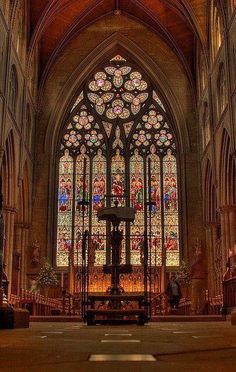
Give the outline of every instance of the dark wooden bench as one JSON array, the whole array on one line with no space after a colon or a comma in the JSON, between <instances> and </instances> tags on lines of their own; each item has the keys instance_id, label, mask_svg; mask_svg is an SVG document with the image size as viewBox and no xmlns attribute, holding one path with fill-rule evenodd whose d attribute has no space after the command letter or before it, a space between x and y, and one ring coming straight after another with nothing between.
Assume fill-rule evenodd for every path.
<instances>
[{"instance_id":1,"label":"dark wooden bench","mask_svg":"<svg viewBox=\"0 0 236 372\"><path fill-rule=\"evenodd\" d=\"M146 322L146 313L144 309L94 309L90 309L86 311L87 319L87 324L90 325L94 325L98 322L102 322L106 321L109 322L113 322L117 320L121 320L126 316L133 316L133 319L129 319L131 322L131 320L136 322L136 323L140 325L144 325ZM97 319L96 316L104 316L107 318L105 319Z\"/></svg>"}]
</instances>

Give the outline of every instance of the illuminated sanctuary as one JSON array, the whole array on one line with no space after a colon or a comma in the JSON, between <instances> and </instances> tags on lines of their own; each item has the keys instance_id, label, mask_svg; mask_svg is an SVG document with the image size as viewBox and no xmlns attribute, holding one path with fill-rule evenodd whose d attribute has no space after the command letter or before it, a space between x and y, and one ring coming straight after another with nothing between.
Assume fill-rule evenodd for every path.
<instances>
[{"instance_id":1,"label":"illuminated sanctuary","mask_svg":"<svg viewBox=\"0 0 236 372\"><path fill-rule=\"evenodd\" d=\"M115 0L56 0L0 0L0 204L1 208L0 241L0 308L5 306L29 310L30 316L75 316L86 319L86 312L98 309L131 312L129 297L107 300L107 295L114 296L114 283L119 286L117 296L132 296L150 321L164 315L210 315L229 314L236 304L233 295L236 283L236 97L236 34L235 1L207 0ZM173 305L172 296L179 297Z\"/></svg>"}]
</instances>

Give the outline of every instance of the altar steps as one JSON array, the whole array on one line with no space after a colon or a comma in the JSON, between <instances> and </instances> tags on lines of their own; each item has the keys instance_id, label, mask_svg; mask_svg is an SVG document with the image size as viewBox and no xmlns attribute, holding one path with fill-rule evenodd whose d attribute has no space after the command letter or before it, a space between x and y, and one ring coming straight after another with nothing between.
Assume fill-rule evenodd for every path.
<instances>
[{"instance_id":1,"label":"altar steps","mask_svg":"<svg viewBox=\"0 0 236 372\"><path fill-rule=\"evenodd\" d=\"M213 322L224 321L227 319L226 318L219 315L159 315L157 316L153 316L150 321L151 322ZM62 322L60 323L67 322L82 322L82 317L80 316L30 316L30 322ZM102 324L106 323L106 321L101 319L98 324ZM115 324L121 324L119 319L115 321ZM130 323L130 320L123 319L126 323Z\"/></svg>"}]
</instances>

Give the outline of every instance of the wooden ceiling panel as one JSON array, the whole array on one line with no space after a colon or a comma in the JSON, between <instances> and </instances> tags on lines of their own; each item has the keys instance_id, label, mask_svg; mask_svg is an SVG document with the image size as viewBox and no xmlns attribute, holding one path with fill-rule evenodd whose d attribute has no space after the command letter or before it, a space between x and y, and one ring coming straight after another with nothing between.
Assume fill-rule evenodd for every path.
<instances>
[{"instance_id":1,"label":"wooden ceiling panel","mask_svg":"<svg viewBox=\"0 0 236 372\"><path fill-rule=\"evenodd\" d=\"M32 45L39 41L40 49L41 73L45 69L49 60L51 55L58 51L60 46L77 34L83 28L89 25L101 16L108 14L116 9L119 9L126 14L145 24L150 27L169 43L171 46L188 65L190 70L193 70L194 41L197 36L202 40L206 32L206 8L207 0L118 0L84 0L80 1L76 0L30 0Z\"/></svg>"}]
</instances>

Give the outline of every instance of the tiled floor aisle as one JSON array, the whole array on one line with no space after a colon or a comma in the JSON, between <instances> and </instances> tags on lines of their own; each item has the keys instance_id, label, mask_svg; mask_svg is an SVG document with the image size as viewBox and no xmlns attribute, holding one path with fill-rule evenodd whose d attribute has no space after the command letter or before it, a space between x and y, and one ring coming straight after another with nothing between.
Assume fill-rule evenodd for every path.
<instances>
[{"instance_id":1,"label":"tiled floor aisle","mask_svg":"<svg viewBox=\"0 0 236 372\"><path fill-rule=\"evenodd\" d=\"M72 371L85 372L124 372L133 371L137 372L168 371L211 371L218 372L225 371L230 372L236 371L236 326L232 327L229 322L216 322L212 323L152 323L144 327L132 326L98 326L90 327L77 323L32 323L30 329L16 330L0 330L0 371L45 371L60 371L67 372Z\"/></svg>"}]
</instances>

